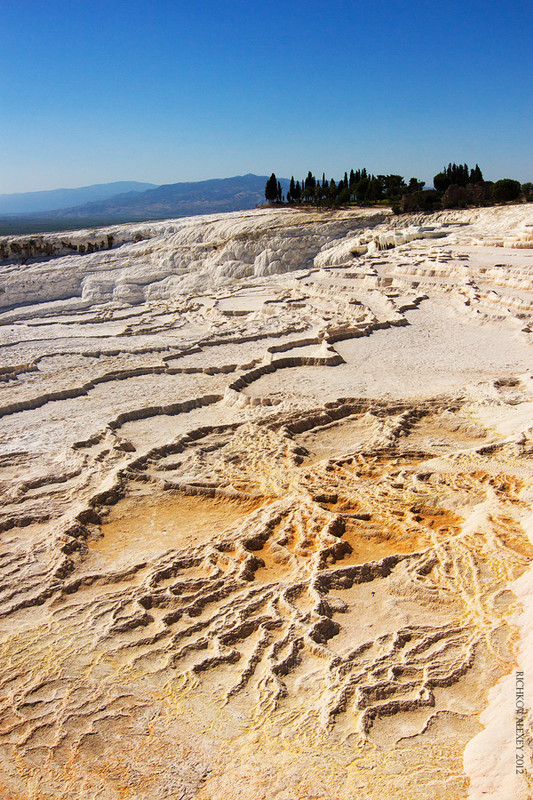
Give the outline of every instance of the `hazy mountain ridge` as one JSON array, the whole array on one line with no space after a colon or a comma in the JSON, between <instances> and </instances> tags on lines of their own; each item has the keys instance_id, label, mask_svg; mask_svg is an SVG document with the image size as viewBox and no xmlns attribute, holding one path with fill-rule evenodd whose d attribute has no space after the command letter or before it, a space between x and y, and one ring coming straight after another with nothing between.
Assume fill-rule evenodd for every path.
<instances>
[{"instance_id":1,"label":"hazy mountain ridge","mask_svg":"<svg viewBox=\"0 0 533 800\"><path fill-rule=\"evenodd\" d=\"M0 214L26 214L56 211L61 209L91 202L98 202L119 194L128 193L135 194L156 188L157 184L133 181L120 181L103 184L97 184L71 189L59 189L21 193L0 194Z\"/></svg>"},{"instance_id":2,"label":"hazy mountain ridge","mask_svg":"<svg viewBox=\"0 0 533 800\"><path fill-rule=\"evenodd\" d=\"M184 182L162 185L140 193L134 192L119 194L105 200L63 209L57 212L58 216L80 217L102 215L116 216L131 215L138 219L165 217L244 210L254 207L265 200L264 191L267 176L259 176L249 173L242 176L193 182Z\"/></svg>"},{"instance_id":3,"label":"hazy mountain ridge","mask_svg":"<svg viewBox=\"0 0 533 800\"><path fill-rule=\"evenodd\" d=\"M51 211L29 213L0 217L0 235L7 235L103 226L129 222L139 222L235 211L249 210L265 202L265 186L267 177L249 173L242 176L193 182L185 182L163 185L143 191L130 191L118 193L99 200L64 207ZM289 184L288 179L280 179L283 192L287 191Z\"/></svg>"}]
</instances>

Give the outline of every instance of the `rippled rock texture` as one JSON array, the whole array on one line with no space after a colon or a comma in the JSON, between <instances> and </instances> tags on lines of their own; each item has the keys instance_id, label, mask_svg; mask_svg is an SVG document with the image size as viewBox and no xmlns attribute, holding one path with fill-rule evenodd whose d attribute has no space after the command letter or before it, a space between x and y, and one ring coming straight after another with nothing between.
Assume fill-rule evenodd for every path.
<instances>
[{"instance_id":1,"label":"rippled rock texture","mask_svg":"<svg viewBox=\"0 0 533 800\"><path fill-rule=\"evenodd\" d=\"M530 798L530 716L525 713L523 750L516 744L516 671L524 672L526 708L531 701L532 651L533 257L530 207L514 207L396 218L370 210L327 213L265 210L68 234L78 252L63 256L53 234L29 251L24 238L4 243L1 268L0 471L3 498L0 525L0 794L10 800L102 799L179 800L336 798ZM111 249L86 252L93 238Z\"/></svg>"}]
</instances>

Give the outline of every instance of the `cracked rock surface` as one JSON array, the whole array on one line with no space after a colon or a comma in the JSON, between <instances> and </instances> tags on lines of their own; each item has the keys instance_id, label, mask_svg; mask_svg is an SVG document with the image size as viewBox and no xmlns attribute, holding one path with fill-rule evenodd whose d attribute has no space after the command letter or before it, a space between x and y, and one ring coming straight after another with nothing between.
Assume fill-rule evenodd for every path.
<instances>
[{"instance_id":1,"label":"cracked rock surface","mask_svg":"<svg viewBox=\"0 0 533 800\"><path fill-rule=\"evenodd\" d=\"M515 672L524 671L526 708L533 702L533 612L533 214L527 205L396 217L372 209L339 211L259 210L40 237L36 244L21 236L0 242L0 486L0 796L14 800L212 800L406 798L525 800L532 795L530 716L524 714L523 772L515 773Z\"/></svg>"}]
</instances>

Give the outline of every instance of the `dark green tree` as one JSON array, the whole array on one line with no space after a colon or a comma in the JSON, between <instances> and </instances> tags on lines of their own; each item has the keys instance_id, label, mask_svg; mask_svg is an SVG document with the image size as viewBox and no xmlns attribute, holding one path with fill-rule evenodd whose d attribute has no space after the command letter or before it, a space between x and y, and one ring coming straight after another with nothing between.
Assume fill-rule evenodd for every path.
<instances>
[{"instance_id":1,"label":"dark green tree","mask_svg":"<svg viewBox=\"0 0 533 800\"><path fill-rule=\"evenodd\" d=\"M268 202L273 202L277 199L278 193L278 182L274 172L267 181L265 187L265 197Z\"/></svg>"},{"instance_id":2,"label":"dark green tree","mask_svg":"<svg viewBox=\"0 0 533 800\"><path fill-rule=\"evenodd\" d=\"M479 183L483 182L483 176L478 164L476 162L476 164L475 168L471 170L470 177L470 182L473 183Z\"/></svg>"},{"instance_id":3,"label":"dark green tree","mask_svg":"<svg viewBox=\"0 0 533 800\"><path fill-rule=\"evenodd\" d=\"M373 202L379 201L382 197L383 190L381 181L376 176L372 175L369 181L366 194L366 200Z\"/></svg>"},{"instance_id":4,"label":"dark green tree","mask_svg":"<svg viewBox=\"0 0 533 800\"><path fill-rule=\"evenodd\" d=\"M449 163L447 168L443 172L445 173L449 180L448 186L453 185L466 186L469 181L470 183L470 175L467 163L458 165L454 163ZM445 191L445 189L441 189L441 191Z\"/></svg>"},{"instance_id":5,"label":"dark green tree","mask_svg":"<svg viewBox=\"0 0 533 800\"><path fill-rule=\"evenodd\" d=\"M361 178L358 182L355 187L355 193L357 202L361 204L365 202L367 198L367 192L369 184L368 178L366 176Z\"/></svg>"},{"instance_id":6,"label":"dark green tree","mask_svg":"<svg viewBox=\"0 0 533 800\"><path fill-rule=\"evenodd\" d=\"M351 193L349 187L345 187L340 191L339 191L337 195L336 202L341 205L349 204L351 197Z\"/></svg>"},{"instance_id":7,"label":"dark green tree","mask_svg":"<svg viewBox=\"0 0 533 800\"><path fill-rule=\"evenodd\" d=\"M294 202L295 198L295 191L296 193L294 178L295 177L291 176L289 189L287 195L287 202L290 203Z\"/></svg>"},{"instance_id":8,"label":"dark green tree","mask_svg":"<svg viewBox=\"0 0 533 800\"><path fill-rule=\"evenodd\" d=\"M416 178L412 176L409 181L407 188L408 193L423 191L424 181L420 181Z\"/></svg>"},{"instance_id":9,"label":"dark green tree","mask_svg":"<svg viewBox=\"0 0 533 800\"><path fill-rule=\"evenodd\" d=\"M525 202L533 202L533 182L527 182L522 185L521 189L524 196Z\"/></svg>"},{"instance_id":10,"label":"dark green tree","mask_svg":"<svg viewBox=\"0 0 533 800\"><path fill-rule=\"evenodd\" d=\"M303 199L309 201L314 198L315 194L316 184L316 178L312 175L311 171L309 171L304 183L303 195Z\"/></svg>"},{"instance_id":11,"label":"dark green tree","mask_svg":"<svg viewBox=\"0 0 533 800\"><path fill-rule=\"evenodd\" d=\"M433 184L436 190L440 192L445 192L450 185L452 181L445 170L433 176Z\"/></svg>"},{"instance_id":12,"label":"dark green tree","mask_svg":"<svg viewBox=\"0 0 533 800\"><path fill-rule=\"evenodd\" d=\"M326 186L323 190L324 203L329 206L332 206L336 204L336 200L337 188L335 180L333 178L328 182L326 182Z\"/></svg>"},{"instance_id":13,"label":"dark green tree","mask_svg":"<svg viewBox=\"0 0 533 800\"><path fill-rule=\"evenodd\" d=\"M519 182L515 180L506 178L495 182L492 189L493 198L497 202L506 202L518 199L521 192L521 186Z\"/></svg>"},{"instance_id":14,"label":"dark green tree","mask_svg":"<svg viewBox=\"0 0 533 800\"><path fill-rule=\"evenodd\" d=\"M405 181L401 175L393 174L387 175L379 175L377 176L381 183L385 197L387 199L392 201L400 199L406 189Z\"/></svg>"}]
</instances>

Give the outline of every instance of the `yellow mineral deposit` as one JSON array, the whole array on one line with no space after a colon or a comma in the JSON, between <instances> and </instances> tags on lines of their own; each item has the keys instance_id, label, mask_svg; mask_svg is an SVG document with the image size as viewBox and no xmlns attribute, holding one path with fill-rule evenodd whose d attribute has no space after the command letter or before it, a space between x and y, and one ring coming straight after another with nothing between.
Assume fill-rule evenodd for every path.
<instances>
[{"instance_id":1,"label":"yellow mineral deposit","mask_svg":"<svg viewBox=\"0 0 533 800\"><path fill-rule=\"evenodd\" d=\"M116 227L102 232L120 245L109 251L1 266L0 479L2 483L0 647L0 797L12 800L238 800L384 800L482 800L525 800L532 796L530 737L533 558L531 511L533 492L533 221L530 205L398 217L367 209L322 213L275 209ZM516 739L518 712L525 734Z\"/></svg>"}]
</instances>

